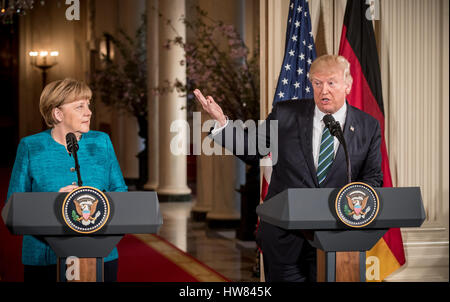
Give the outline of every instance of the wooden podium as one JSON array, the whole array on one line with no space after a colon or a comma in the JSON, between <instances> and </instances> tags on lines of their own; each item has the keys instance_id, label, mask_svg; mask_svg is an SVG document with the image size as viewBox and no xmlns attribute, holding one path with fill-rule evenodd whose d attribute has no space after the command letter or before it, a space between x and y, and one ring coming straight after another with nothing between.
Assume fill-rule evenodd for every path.
<instances>
[{"instance_id":1,"label":"wooden podium","mask_svg":"<svg viewBox=\"0 0 450 302\"><path fill-rule=\"evenodd\" d=\"M103 282L103 258L107 256L119 242L124 234L135 233L157 233L162 223L162 218L156 192L105 192L110 204L111 210L109 217L104 226L95 233L87 234L80 234L71 229L65 224L61 212L61 208L67 193L43 192L41 193L16 193L11 196L2 211L2 217L6 226L13 235L32 235L48 243L54 251L58 258L57 269L58 281L66 282L66 261L68 257L75 256L79 262L80 279L75 281L88 282Z\"/></svg>"},{"instance_id":2,"label":"wooden podium","mask_svg":"<svg viewBox=\"0 0 450 302\"><path fill-rule=\"evenodd\" d=\"M308 240L317 250L317 281L336 282L366 282L366 263L365 252L372 248L390 228L420 227L426 218L425 212L419 187L405 187L403 188L374 188L380 200L380 205L378 216L367 226L356 229L346 225L339 220L335 210L335 201L340 189L327 188L317 189L287 189L257 207L257 213L263 221L288 230L303 230Z\"/></svg>"}]
</instances>

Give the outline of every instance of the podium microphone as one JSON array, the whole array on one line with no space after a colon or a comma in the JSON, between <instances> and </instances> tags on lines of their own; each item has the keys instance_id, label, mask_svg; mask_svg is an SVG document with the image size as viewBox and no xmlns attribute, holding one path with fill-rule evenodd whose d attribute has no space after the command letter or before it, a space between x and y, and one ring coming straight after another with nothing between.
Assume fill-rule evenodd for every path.
<instances>
[{"instance_id":1,"label":"podium microphone","mask_svg":"<svg viewBox=\"0 0 450 302\"><path fill-rule=\"evenodd\" d=\"M346 159L347 167L347 177L348 183L351 183L351 164L349 156L345 139L339 122L335 121L334 117L330 114L326 114L323 118L325 125L329 130L331 135L336 137L339 141L342 146L343 146Z\"/></svg>"},{"instance_id":2,"label":"podium microphone","mask_svg":"<svg viewBox=\"0 0 450 302\"><path fill-rule=\"evenodd\" d=\"M69 151L69 155L73 155L75 162L75 169L77 173L78 182L78 186L82 186L82 182L80 172L80 167L78 161L77 152L79 148L77 140L75 134L74 134L70 132L66 134L66 140L67 150Z\"/></svg>"}]
</instances>

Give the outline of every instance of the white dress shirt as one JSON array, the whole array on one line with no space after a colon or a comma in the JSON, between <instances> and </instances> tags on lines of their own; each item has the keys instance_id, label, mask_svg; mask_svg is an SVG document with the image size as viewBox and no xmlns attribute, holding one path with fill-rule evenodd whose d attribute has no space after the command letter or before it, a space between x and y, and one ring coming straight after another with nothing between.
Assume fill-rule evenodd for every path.
<instances>
[{"instance_id":1,"label":"white dress shirt","mask_svg":"<svg viewBox=\"0 0 450 302\"><path fill-rule=\"evenodd\" d=\"M320 146L322 134L325 125L323 121L323 118L326 114L320 111L316 104L315 107L313 125L312 145L313 149L313 153L314 165L317 171L318 161L320 150ZM346 118L347 110L347 105L344 101L344 105L336 112L332 115L336 121L338 121L341 126L341 128L343 131ZM335 157L339 146L339 140L334 136L334 155Z\"/></svg>"},{"instance_id":2,"label":"white dress shirt","mask_svg":"<svg viewBox=\"0 0 450 302\"><path fill-rule=\"evenodd\" d=\"M228 124L229 120L227 116L226 121L226 122L224 126L220 127L220 125L218 121L216 120L214 125L214 129L211 130L211 135L213 136L218 133L222 131Z\"/></svg>"}]
</instances>

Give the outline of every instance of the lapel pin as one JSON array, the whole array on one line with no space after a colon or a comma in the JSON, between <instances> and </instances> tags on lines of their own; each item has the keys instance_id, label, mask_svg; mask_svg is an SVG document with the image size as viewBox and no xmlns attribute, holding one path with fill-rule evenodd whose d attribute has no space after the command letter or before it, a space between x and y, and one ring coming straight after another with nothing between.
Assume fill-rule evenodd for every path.
<instances>
[{"instance_id":1,"label":"lapel pin","mask_svg":"<svg viewBox=\"0 0 450 302\"><path fill-rule=\"evenodd\" d=\"M354 131L355 130L353 126L350 126L350 129L353 133Z\"/></svg>"}]
</instances>

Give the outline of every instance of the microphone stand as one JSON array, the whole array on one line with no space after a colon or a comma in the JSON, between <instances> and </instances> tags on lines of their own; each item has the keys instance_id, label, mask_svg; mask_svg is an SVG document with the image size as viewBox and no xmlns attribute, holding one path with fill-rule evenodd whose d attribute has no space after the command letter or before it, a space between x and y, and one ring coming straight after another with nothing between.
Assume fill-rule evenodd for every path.
<instances>
[{"instance_id":1,"label":"microphone stand","mask_svg":"<svg viewBox=\"0 0 450 302\"><path fill-rule=\"evenodd\" d=\"M341 130L339 131L339 135L337 137L342 146L343 146L346 159L347 167L347 179L348 183L349 183L353 182L350 180L352 179L351 174L351 164L349 156L346 142L343 136L343 134ZM340 126L338 127L340 128ZM339 126L339 123L338 124Z\"/></svg>"},{"instance_id":2,"label":"microphone stand","mask_svg":"<svg viewBox=\"0 0 450 302\"><path fill-rule=\"evenodd\" d=\"M68 133L66 136L66 142L67 148L69 152L69 156L73 155L75 162L75 169L77 173L78 182L78 186L82 187L82 182L80 172L80 167L78 162L77 151L79 147L77 141L76 136L72 133Z\"/></svg>"},{"instance_id":3,"label":"microphone stand","mask_svg":"<svg viewBox=\"0 0 450 302\"><path fill-rule=\"evenodd\" d=\"M348 183L352 183L351 178L352 180L351 173L351 164L349 156L346 142L339 122L334 120L333 116L332 115L328 115L324 117L324 122L326 126L330 131L331 135L336 137L339 141L342 146L343 146L346 159L347 167L347 179Z\"/></svg>"},{"instance_id":4,"label":"microphone stand","mask_svg":"<svg viewBox=\"0 0 450 302\"><path fill-rule=\"evenodd\" d=\"M82 182L80 172L80 167L78 161L77 152L75 147L73 151L73 153L72 151L75 162L75 169L77 173L78 182L78 186L82 187Z\"/></svg>"}]
</instances>

